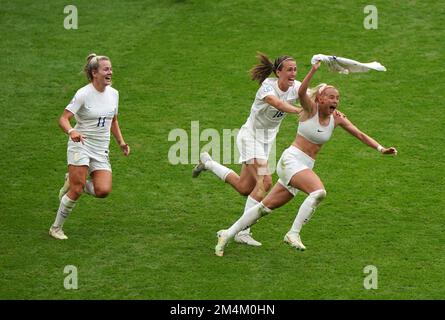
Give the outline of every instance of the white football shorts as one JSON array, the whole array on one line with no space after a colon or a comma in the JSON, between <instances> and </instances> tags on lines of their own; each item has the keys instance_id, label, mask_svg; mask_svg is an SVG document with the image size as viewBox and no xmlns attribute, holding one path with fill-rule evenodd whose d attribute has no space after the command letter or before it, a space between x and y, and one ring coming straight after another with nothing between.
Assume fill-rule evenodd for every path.
<instances>
[{"instance_id":1,"label":"white football shorts","mask_svg":"<svg viewBox=\"0 0 445 320\"><path fill-rule=\"evenodd\" d=\"M272 143L266 143L262 142L258 139L255 139L255 135L251 131L243 127L239 130L236 141L238 150L240 155L239 159L239 163L251 163L255 159L262 159L267 161L269 157L272 147Z\"/></svg>"},{"instance_id":2,"label":"white football shorts","mask_svg":"<svg viewBox=\"0 0 445 320\"><path fill-rule=\"evenodd\" d=\"M295 174L303 170L308 169L313 169L315 160L299 149L292 145L284 151L281 156L278 162L277 167L277 173L279 177L278 182L288 189L291 194L295 196L299 190L289 185L290 181Z\"/></svg>"},{"instance_id":3,"label":"white football shorts","mask_svg":"<svg viewBox=\"0 0 445 320\"><path fill-rule=\"evenodd\" d=\"M110 162L109 161L108 155L98 155L97 153L89 151L88 148L80 143L75 143L71 141L71 143L68 143L67 154L67 161L68 165L81 166L89 166L89 173L92 173L94 171L101 170L112 171Z\"/></svg>"}]
</instances>

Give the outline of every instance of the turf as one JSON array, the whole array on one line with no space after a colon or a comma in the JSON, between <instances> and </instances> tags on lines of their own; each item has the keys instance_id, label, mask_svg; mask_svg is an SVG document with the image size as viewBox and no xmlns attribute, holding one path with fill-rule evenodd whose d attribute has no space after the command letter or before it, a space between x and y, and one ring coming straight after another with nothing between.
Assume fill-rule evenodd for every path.
<instances>
[{"instance_id":1,"label":"turf","mask_svg":"<svg viewBox=\"0 0 445 320\"><path fill-rule=\"evenodd\" d=\"M378 9L378 30L368 30L363 27L365 1L261 1L108 1L104 4L91 1L76 1L79 17L78 30L63 29L65 1L34 2L36 1L1 1L0 12L0 76L2 80L0 138L3 147L0 157L0 299L417 299L442 299L445 295L444 276L444 161L445 143L443 106L443 21L445 6L435 1L374 1ZM187 164L171 165L167 155L174 142L167 139L172 129L185 129L191 151L191 121L199 121L200 133L211 128L219 132L240 128L247 116L258 85L250 80L247 71L255 62L256 50L272 56L291 54L297 59L300 81L309 69L312 54L323 53L382 63L389 71L344 76L321 69L313 83L328 82L340 88L342 110L354 124L386 146L397 146L398 157L384 157L339 129L317 157L316 169L329 194L301 235L308 251L298 253L281 242L303 198L302 194L252 228L254 235L264 246L256 248L230 243L223 258L214 257L215 232L232 224L241 213L245 199L208 172L197 179L191 179L191 154ZM113 86L120 91L120 126L133 154L125 159L112 140L113 192L106 200L83 196L64 227L69 241L56 241L46 234L58 208L58 194L66 169L66 136L58 129L57 120L77 89L86 83L80 72L85 57L91 52L111 56L114 72ZM295 135L295 117L284 119L277 141L278 157ZM78 267L78 290L66 290L63 285L65 265ZM378 267L378 290L366 290L363 285L366 265ZM239 173L240 166L233 161L228 166Z\"/></svg>"}]
</instances>

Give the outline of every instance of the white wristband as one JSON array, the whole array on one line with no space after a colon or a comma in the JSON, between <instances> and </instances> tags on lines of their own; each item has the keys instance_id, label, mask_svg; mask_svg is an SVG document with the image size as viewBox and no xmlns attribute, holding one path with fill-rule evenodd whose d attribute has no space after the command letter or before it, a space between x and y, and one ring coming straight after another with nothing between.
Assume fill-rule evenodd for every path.
<instances>
[{"instance_id":1,"label":"white wristband","mask_svg":"<svg viewBox=\"0 0 445 320\"><path fill-rule=\"evenodd\" d=\"M76 129L72 128L68 130L67 134L70 135L71 132L75 130Z\"/></svg>"},{"instance_id":2,"label":"white wristband","mask_svg":"<svg viewBox=\"0 0 445 320\"><path fill-rule=\"evenodd\" d=\"M377 149L381 154L383 152L384 148L380 145L379 146L378 144Z\"/></svg>"}]
</instances>

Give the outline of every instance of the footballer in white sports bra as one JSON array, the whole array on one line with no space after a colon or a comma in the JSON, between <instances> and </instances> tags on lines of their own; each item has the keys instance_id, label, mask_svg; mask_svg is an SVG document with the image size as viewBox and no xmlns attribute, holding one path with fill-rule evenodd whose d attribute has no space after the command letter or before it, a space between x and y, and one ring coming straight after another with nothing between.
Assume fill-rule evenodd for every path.
<instances>
[{"instance_id":1,"label":"footballer in white sports bra","mask_svg":"<svg viewBox=\"0 0 445 320\"><path fill-rule=\"evenodd\" d=\"M298 96L299 81L295 80L297 69L296 60L289 56L279 56L273 63L265 54L259 53L258 57L259 63L251 69L251 77L261 85L256 94L249 117L237 135L237 147L241 156L238 162L242 163L241 175L213 160L207 152L201 154L199 164L193 169L192 176L197 177L202 171L209 170L221 179L229 184L242 195L247 196L245 211L259 203L272 186L272 177L268 170L268 160L270 151L279 130L279 126L287 113L297 114L303 110L295 106ZM249 227L235 235L236 242L259 247L261 243L252 238ZM276 74L277 78L267 78L272 73Z\"/></svg>"},{"instance_id":2,"label":"footballer in white sports bra","mask_svg":"<svg viewBox=\"0 0 445 320\"><path fill-rule=\"evenodd\" d=\"M87 62L84 69L90 83L78 90L70 103L65 109L59 120L59 126L69 136L67 152L68 172L65 176L65 182L59 193L60 204L54 222L49 231L50 236L62 240L67 239L62 228L64 222L73 209L80 195L84 192L99 198L104 198L111 192L112 184L111 166L109 162L109 152L110 132L112 133L125 156L129 156L130 148L125 142L117 120L119 96L117 90L111 87L112 69L111 62L108 57L91 54L87 57ZM71 127L70 120L75 117L76 123L75 127ZM92 180L86 180L89 174Z\"/></svg>"},{"instance_id":3,"label":"footballer in white sports bra","mask_svg":"<svg viewBox=\"0 0 445 320\"><path fill-rule=\"evenodd\" d=\"M306 250L301 240L300 233L303 225L308 222L317 207L326 196L326 191L319 177L313 170L315 159L323 144L329 140L335 127L340 126L365 144L376 149L383 154L397 154L397 150L393 147L387 148L383 147L376 141L361 131L345 117L335 112L339 103L339 92L335 87L324 84L317 86L309 97L307 90L313 75L319 68L321 62L315 63L304 79L298 91L300 102L304 110L300 115L300 121L296 137L291 146L284 151L277 165L277 172L279 179L270 192L260 203L245 212L229 229L218 231L218 242L215 248L215 255L223 256L225 246L234 235L241 230L254 224L263 216L292 200L299 189L308 195L301 205L292 227L284 237L284 241L299 250Z\"/></svg>"}]
</instances>

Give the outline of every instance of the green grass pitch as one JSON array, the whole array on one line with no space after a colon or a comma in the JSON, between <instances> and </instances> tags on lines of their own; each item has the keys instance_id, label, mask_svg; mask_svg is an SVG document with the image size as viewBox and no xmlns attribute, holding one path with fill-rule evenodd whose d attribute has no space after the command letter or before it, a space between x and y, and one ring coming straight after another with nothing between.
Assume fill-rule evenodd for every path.
<instances>
[{"instance_id":1,"label":"green grass pitch","mask_svg":"<svg viewBox=\"0 0 445 320\"><path fill-rule=\"evenodd\" d=\"M76 2L79 29L65 30L64 25L66 1L4 1L0 4L0 75L2 92L0 96L0 299L441 299L445 298L445 240L444 163L445 145L444 122L444 4L436 1L323 1L193 0ZM341 97L340 109L361 129L386 146L397 146L398 157L383 157L339 128L318 156L315 169L326 186L328 196L301 233L308 251L298 253L281 242L303 199L302 195L253 226L254 235L264 246L256 248L230 243L223 258L214 256L215 232L232 224L241 215L245 199L210 173L191 180L193 164L171 165L167 155L174 142L168 140L169 131L182 127L190 135L192 121L199 121L200 132L210 127L218 131L240 128L247 117L258 85L250 80L247 72L256 62L256 50L274 57L288 53L297 59L300 81L309 69L313 53L333 54L365 62L380 61L388 71L346 75L331 73L323 66L312 83L327 82L339 87ZM58 206L58 195L66 170L66 137L57 126L58 118L76 90L87 82L81 71L85 57L92 52L111 56L114 72L113 86L120 91L120 125L125 138L132 148L131 157L125 158L112 140L113 192L106 200L83 196L64 226L69 241L55 241L47 233ZM295 117L289 116L283 121L277 141L277 156L293 141L296 127ZM378 289L364 289L364 268L370 264L378 268ZM378 8L378 29L364 29L365 5L372 4ZM68 264L78 267L78 290L64 289L65 269ZM228 166L239 172L240 166L234 162Z\"/></svg>"}]
</instances>

